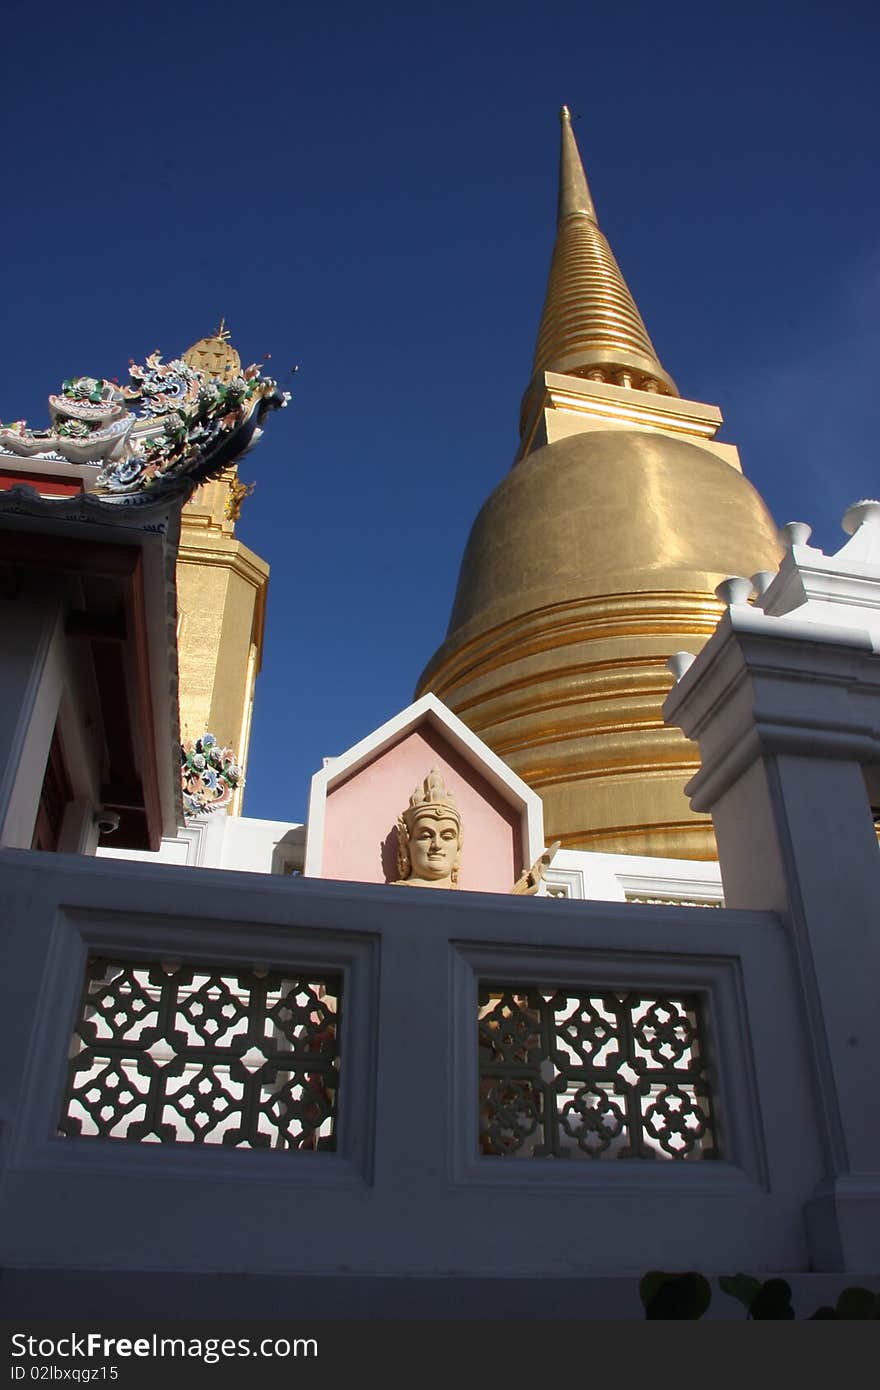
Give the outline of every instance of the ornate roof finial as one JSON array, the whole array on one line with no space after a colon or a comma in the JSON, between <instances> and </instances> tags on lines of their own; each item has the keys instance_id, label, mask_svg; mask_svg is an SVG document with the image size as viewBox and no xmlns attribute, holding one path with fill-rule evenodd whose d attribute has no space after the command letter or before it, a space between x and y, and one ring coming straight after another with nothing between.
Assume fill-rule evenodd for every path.
<instances>
[{"instance_id":1,"label":"ornate roof finial","mask_svg":"<svg viewBox=\"0 0 880 1390\"><path fill-rule=\"evenodd\" d=\"M215 336L218 339L223 342L229 342L231 335L225 324L225 315L220 320Z\"/></svg>"}]
</instances>

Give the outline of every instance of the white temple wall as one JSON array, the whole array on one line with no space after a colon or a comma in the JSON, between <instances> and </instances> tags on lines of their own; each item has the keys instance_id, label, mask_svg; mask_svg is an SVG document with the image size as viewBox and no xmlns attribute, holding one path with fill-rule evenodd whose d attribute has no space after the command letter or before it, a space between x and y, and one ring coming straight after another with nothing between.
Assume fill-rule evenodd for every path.
<instances>
[{"instance_id":1,"label":"white temple wall","mask_svg":"<svg viewBox=\"0 0 880 1390\"><path fill-rule=\"evenodd\" d=\"M187 821L186 825L179 828L176 837L163 837L159 851L116 850L105 846L98 850L99 857L167 865L231 869L244 872L288 875L302 872L305 841L305 826L299 823L230 816L222 809Z\"/></svg>"},{"instance_id":2,"label":"white temple wall","mask_svg":"<svg viewBox=\"0 0 880 1390\"><path fill-rule=\"evenodd\" d=\"M0 977L4 1057L2 1260L8 1271L32 1268L325 1274L524 1277L638 1274L653 1267L803 1271L815 1266L804 1224L804 1207L823 1175L812 1061L797 970L783 925L774 914L503 898L487 894L444 894L180 869L22 852L1 853L7 944L17 966ZM231 1150L221 1144L163 1143L57 1136L69 1049L87 958L135 962L197 962L216 966L342 972L343 992L338 1149L334 1152ZM703 1010L721 1157L683 1160L507 1157L479 1152L477 1001L479 983L699 996Z\"/></svg>"},{"instance_id":3,"label":"white temple wall","mask_svg":"<svg viewBox=\"0 0 880 1390\"><path fill-rule=\"evenodd\" d=\"M542 895L596 901L623 902L680 903L691 906L719 907L723 902L720 866L713 862L559 849L553 859L541 888Z\"/></svg>"},{"instance_id":4,"label":"white temple wall","mask_svg":"<svg viewBox=\"0 0 880 1390\"><path fill-rule=\"evenodd\" d=\"M621 903L631 901L717 907L723 904L720 868L717 863L569 850L558 850L539 890L540 896ZM100 847L97 856L151 863L231 869L261 873L295 874L302 871L306 830L302 824L243 817L228 817L223 810L189 820L175 838L164 838L158 853Z\"/></svg>"}]
</instances>

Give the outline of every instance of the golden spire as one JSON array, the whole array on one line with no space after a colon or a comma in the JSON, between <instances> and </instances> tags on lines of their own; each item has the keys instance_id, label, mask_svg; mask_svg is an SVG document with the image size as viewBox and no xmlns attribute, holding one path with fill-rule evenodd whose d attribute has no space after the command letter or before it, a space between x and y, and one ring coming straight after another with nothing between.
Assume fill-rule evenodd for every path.
<instances>
[{"instance_id":1,"label":"golden spire","mask_svg":"<svg viewBox=\"0 0 880 1390\"><path fill-rule=\"evenodd\" d=\"M566 105L561 108L562 137L561 141L557 224L561 225L565 218L574 215L583 215L597 222L595 210L571 124L571 111Z\"/></svg>"},{"instance_id":2,"label":"golden spire","mask_svg":"<svg viewBox=\"0 0 880 1390\"><path fill-rule=\"evenodd\" d=\"M557 235L533 364L533 379L548 371L589 378L614 385L678 396L677 388L660 363L641 316L604 235L600 230L571 123L571 112L563 106ZM526 418L532 390L530 386L523 406Z\"/></svg>"}]
</instances>

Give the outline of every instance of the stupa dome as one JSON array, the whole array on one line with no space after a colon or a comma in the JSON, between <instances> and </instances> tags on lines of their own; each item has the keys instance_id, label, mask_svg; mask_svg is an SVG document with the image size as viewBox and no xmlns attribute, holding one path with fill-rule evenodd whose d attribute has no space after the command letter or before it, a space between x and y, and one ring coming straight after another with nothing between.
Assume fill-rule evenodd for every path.
<instances>
[{"instance_id":1,"label":"stupa dome","mask_svg":"<svg viewBox=\"0 0 880 1390\"><path fill-rule=\"evenodd\" d=\"M418 692L433 691L543 797L547 838L572 848L698 858L715 856L712 822L691 812L682 788L699 767L699 755L678 730L664 727L660 708L672 682L665 663L676 650L698 651L713 630L722 610L713 590L725 577L776 568L780 553L776 527L761 497L739 470L698 443L655 432L616 428L590 430L540 448L516 465L482 507L465 550L447 638L419 680Z\"/></svg>"},{"instance_id":2,"label":"stupa dome","mask_svg":"<svg viewBox=\"0 0 880 1390\"><path fill-rule=\"evenodd\" d=\"M457 646L468 639L467 626L475 621L481 633L522 613L602 594L675 588L712 594L719 581L735 573L748 575L774 564L779 552L776 527L762 499L743 474L696 443L666 435L630 430L596 430L552 443L526 457L505 478L479 512L467 544L448 631Z\"/></svg>"}]
</instances>

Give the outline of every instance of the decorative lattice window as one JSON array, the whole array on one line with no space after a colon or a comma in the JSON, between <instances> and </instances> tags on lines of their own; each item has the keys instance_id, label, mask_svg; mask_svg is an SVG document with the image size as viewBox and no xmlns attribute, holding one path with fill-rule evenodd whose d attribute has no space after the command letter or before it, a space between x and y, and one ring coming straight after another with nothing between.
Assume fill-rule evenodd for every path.
<instances>
[{"instance_id":1,"label":"decorative lattice window","mask_svg":"<svg viewBox=\"0 0 880 1390\"><path fill-rule=\"evenodd\" d=\"M720 1157L707 1071L700 1006L697 997L680 994L649 995L631 992L483 985L479 994L480 1103L480 1149L484 1155L608 1159L694 1159Z\"/></svg>"},{"instance_id":2,"label":"decorative lattice window","mask_svg":"<svg viewBox=\"0 0 880 1390\"><path fill-rule=\"evenodd\" d=\"M71 1048L66 1092L59 1129L61 1134L162 1143L204 1143L243 1148L333 1150L336 1145L341 978L285 971L197 966L174 963L132 963L92 957L89 962Z\"/></svg>"}]
</instances>

